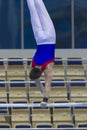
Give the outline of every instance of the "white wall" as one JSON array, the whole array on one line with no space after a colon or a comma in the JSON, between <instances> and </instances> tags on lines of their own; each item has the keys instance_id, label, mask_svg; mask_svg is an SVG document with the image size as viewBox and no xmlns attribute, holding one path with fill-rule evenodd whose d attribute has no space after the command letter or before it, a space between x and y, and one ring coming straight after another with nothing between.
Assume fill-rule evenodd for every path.
<instances>
[{"instance_id":1,"label":"white wall","mask_svg":"<svg viewBox=\"0 0 87 130\"><path fill-rule=\"evenodd\" d=\"M19 49L15 50L14 49L6 50L8 49L4 50L1 49L0 52L0 58L16 57L21 57L25 58L32 57L34 55L35 51L34 49L25 49L17 50ZM56 56L66 58L71 56L75 56L85 58L87 58L87 49L57 49L56 52Z\"/></svg>"}]
</instances>

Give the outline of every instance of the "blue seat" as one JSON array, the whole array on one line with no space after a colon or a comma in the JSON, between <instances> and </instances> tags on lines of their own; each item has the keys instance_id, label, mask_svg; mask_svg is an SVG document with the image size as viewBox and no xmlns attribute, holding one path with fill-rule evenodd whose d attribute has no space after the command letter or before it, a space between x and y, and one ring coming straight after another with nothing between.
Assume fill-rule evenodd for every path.
<instances>
[{"instance_id":1,"label":"blue seat","mask_svg":"<svg viewBox=\"0 0 87 130\"><path fill-rule=\"evenodd\" d=\"M38 124L40 125L36 125L36 128L52 128L52 125L46 124L40 124L42 125Z\"/></svg>"},{"instance_id":2,"label":"blue seat","mask_svg":"<svg viewBox=\"0 0 87 130\"><path fill-rule=\"evenodd\" d=\"M73 81L73 82L70 83L70 86L74 87L74 86L83 87L84 86L85 87L86 86L86 83L84 82L85 81L85 79L71 79L71 81ZM80 81L82 81L80 82ZM75 82L74 81L75 81ZM77 82L76 82L77 81Z\"/></svg>"},{"instance_id":3,"label":"blue seat","mask_svg":"<svg viewBox=\"0 0 87 130\"><path fill-rule=\"evenodd\" d=\"M27 104L27 101L14 101L13 104ZM28 109L28 108L24 106L25 107L13 107L13 109L20 109L18 110L23 109Z\"/></svg>"},{"instance_id":4,"label":"blue seat","mask_svg":"<svg viewBox=\"0 0 87 130\"><path fill-rule=\"evenodd\" d=\"M4 62L2 61L0 61L0 66L3 66L4 68ZM3 58L0 58L0 60L3 60Z\"/></svg>"},{"instance_id":5,"label":"blue seat","mask_svg":"<svg viewBox=\"0 0 87 130\"><path fill-rule=\"evenodd\" d=\"M59 124L58 123L57 128L73 128L74 126L70 124Z\"/></svg>"},{"instance_id":6,"label":"blue seat","mask_svg":"<svg viewBox=\"0 0 87 130\"><path fill-rule=\"evenodd\" d=\"M31 128L31 124L25 124L27 123L23 124L17 124L16 123L15 128Z\"/></svg>"},{"instance_id":7,"label":"blue seat","mask_svg":"<svg viewBox=\"0 0 87 130\"><path fill-rule=\"evenodd\" d=\"M13 65L14 66L14 65L23 65L23 61L20 61L20 60L22 60L23 58L8 58L9 59L8 64L9 66L11 65L12 66ZM14 60L14 61L11 61L11 60ZM19 59L19 61L18 60ZM17 60L17 61L16 61Z\"/></svg>"},{"instance_id":8,"label":"blue seat","mask_svg":"<svg viewBox=\"0 0 87 130\"><path fill-rule=\"evenodd\" d=\"M19 83L10 83L10 87L25 87L25 83L20 83L25 81L23 80L11 80L11 82L21 82Z\"/></svg>"},{"instance_id":9,"label":"blue seat","mask_svg":"<svg viewBox=\"0 0 87 130\"><path fill-rule=\"evenodd\" d=\"M68 59L67 64L70 65L82 65L82 58L76 57L72 57L70 58L66 58ZM76 61L76 59L77 59L77 60Z\"/></svg>"},{"instance_id":10,"label":"blue seat","mask_svg":"<svg viewBox=\"0 0 87 130\"><path fill-rule=\"evenodd\" d=\"M61 57L59 57L55 59L54 65L63 65L63 62Z\"/></svg>"},{"instance_id":11,"label":"blue seat","mask_svg":"<svg viewBox=\"0 0 87 130\"><path fill-rule=\"evenodd\" d=\"M8 108L6 107L0 107L0 113L3 114L7 114L8 112ZM0 101L0 104L6 104L6 102L2 101Z\"/></svg>"},{"instance_id":12,"label":"blue seat","mask_svg":"<svg viewBox=\"0 0 87 130\"><path fill-rule=\"evenodd\" d=\"M87 128L87 124L85 123L80 123L82 124L78 124L77 127L82 128Z\"/></svg>"},{"instance_id":13,"label":"blue seat","mask_svg":"<svg viewBox=\"0 0 87 130\"><path fill-rule=\"evenodd\" d=\"M1 125L0 123L0 128L10 128L11 126L10 125L6 123L2 123Z\"/></svg>"},{"instance_id":14,"label":"blue seat","mask_svg":"<svg viewBox=\"0 0 87 130\"><path fill-rule=\"evenodd\" d=\"M6 86L4 82L6 81L4 80L0 80L0 100L1 98L3 102L5 98L6 101L7 99L7 95ZM2 83L1 84L1 82L2 82Z\"/></svg>"}]
</instances>

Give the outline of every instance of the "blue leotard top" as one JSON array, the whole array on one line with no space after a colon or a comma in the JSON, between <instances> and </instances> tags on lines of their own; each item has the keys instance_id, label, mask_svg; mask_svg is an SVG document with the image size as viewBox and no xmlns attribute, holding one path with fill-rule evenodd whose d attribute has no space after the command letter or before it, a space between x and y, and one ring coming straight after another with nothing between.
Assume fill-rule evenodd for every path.
<instances>
[{"instance_id":1,"label":"blue leotard top","mask_svg":"<svg viewBox=\"0 0 87 130\"><path fill-rule=\"evenodd\" d=\"M37 50L32 60L32 67L39 66L43 67L42 68L42 69L46 69L44 68L50 63L55 61L54 58L55 60L54 56L55 58L55 44L44 44L40 45L37 45Z\"/></svg>"}]
</instances>

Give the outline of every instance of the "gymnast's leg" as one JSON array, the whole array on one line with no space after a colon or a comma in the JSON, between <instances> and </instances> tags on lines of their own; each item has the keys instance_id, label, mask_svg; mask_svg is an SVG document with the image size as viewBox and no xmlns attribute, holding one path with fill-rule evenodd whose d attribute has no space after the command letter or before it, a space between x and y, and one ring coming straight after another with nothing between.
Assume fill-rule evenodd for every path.
<instances>
[{"instance_id":1,"label":"gymnast's leg","mask_svg":"<svg viewBox=\"0 0 87 130\"><path fill-rule=\"evenodd\" d=\"M35 39L38 44L39 40L40 39L42 39L39 37L43 37L43 31L41 23L37 12L37 8L36 8L34 0L27 0L27 3L30 13L31 22L33 31L35 38Z\"/></svg>"},{"instance_id":2,"label":"gymnast's leg","mask_svg":"<svg viewBox=\"0 0 87 130\"><path fill-rule=\"evenodd\" d=\"M50 42L54 42L55 43L56 38L55 34L56 36L55 31L55 29L52 21L45 6L42 0L34 0L35 2L35 4L37 11L40 21L42 28L44 32L44 38L46 39L47 38L48 43L49 41L50 39Z\"/></svg>"}]
</instances>

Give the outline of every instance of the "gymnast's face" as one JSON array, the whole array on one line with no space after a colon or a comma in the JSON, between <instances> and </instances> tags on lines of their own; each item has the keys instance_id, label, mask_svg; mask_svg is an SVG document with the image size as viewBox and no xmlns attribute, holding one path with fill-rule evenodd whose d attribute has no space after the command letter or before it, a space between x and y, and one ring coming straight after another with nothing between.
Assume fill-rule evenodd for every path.
<instances>
[{"instance_id":1,"label":"gymnast's face","mask_svg":"<svg viewBox=\"0 0 87 130\"><path fill-rule=\"evenodd\" d=\"M41 67L37 66L36 66L30 70L29 77L31 80L35 80L41 77L42 73L42 71Z\"/></svg>"}]
</instances>

